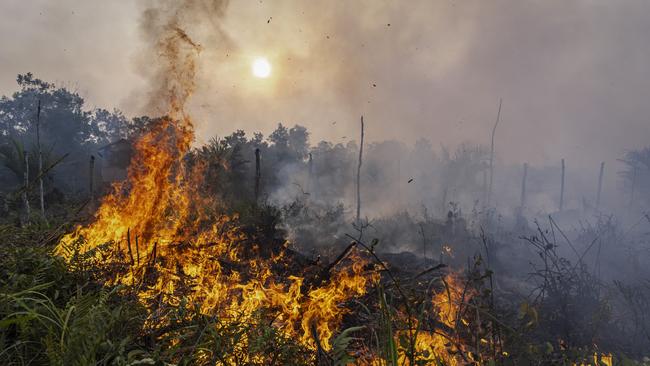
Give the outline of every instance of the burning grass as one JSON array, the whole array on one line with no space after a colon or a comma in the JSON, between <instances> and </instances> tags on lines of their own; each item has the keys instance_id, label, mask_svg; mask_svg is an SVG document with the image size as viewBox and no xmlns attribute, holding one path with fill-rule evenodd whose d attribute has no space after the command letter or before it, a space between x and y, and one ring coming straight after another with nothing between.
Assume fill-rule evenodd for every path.
<instances>
[{"instance_id":1,"label":"burning grass","mask_svg":"<svg viewBox=\"0 0 650 366\"><path fill-rule=\"evenodd\" d=\"M380 259L374 249L376 243L367 246L359 236L339 257L326 264L310 260L292 250L282 238L256 234L242 225L237 214L225 215L215 197L207 194L203 162L187 158L194 138L193 123L183 108L194 89L197 56L202 47L185 30L195 14L212 15L204 3L185 0L146 12L145 19L159 63L156 82L160 87L151 103L162 106L167 116L153 121L136 141L126 181L115 184L90 219L59 239L52 253L37 245L3 248L0 301L0 359L10 364L47 363L61 365L114 364L253 365L286 364L452 365L509 363L509 355L503 344L522 335L526 327L512 328L495 313L492 273L477 255L465 273L443 272L443 265L416 274L410 267L400 274ZM535 323L533 309L517 319L524 324ZM611 358L596 354L593 363L611 364ZM570 360L593 356L590 349ZM263 209L254 204L251 210L256 214ZM217 1L213 10L222 9Z\"/></svg>"},{"instance_id":2,"label":"burning grass","mask_svg":"<svg viewBox=\"0 0 650 366\"><path fill-rule=\"evenodd\" d=\"M339 305L352 297L362 295L376 275L364 269L368 262L358 255L349 260L350 264L333 269L329 279L318 286L307 286L300 274L290 274L291 259L283 247L268 248L269 244L251 242L234 223L236 218L221 217L212 222L203 208L215 207L214 203L199 193L200 183L195 178L200 167L187 171L182 159L189 146L188 127L168 119L162 119L136 143L136 154L132 161L128 181L116 185L112 194L105 198L91 223L62 238L56 252L68 260L81 256L94 259L94 265L111 268L104 280L111 285L124 285L135 288L139 299L154 314L158 303L177 306L183 301L199 305L202 314L219 316L220 319L247 322L260 311L273 311L272 325L288 337L297 337L305 347L316 349L311 327L315 327L323 349L329 350L333 330L338 327L345 312ZM165 319L151 319L150 327L164 326Z\"/></svg>"},{"instance_id":3,"label":"burning grass","mask_svg":"<svg viewBox=\"0 0 650 366\"><path fill-rule=\"evenodd\" d=\"M165 104L168 116L154 121L135 143L127 180L113 186L112 192L103 199L93 218L88 224L79 226L60 240L55 250L72 269L92 270L96 281L133 296L146 311L143 328L154 343L173 334L168 346L184 349L196 363L247 364L267 364L268 356L243 351L259 344L259 330L270 331L282 339L290 339L307 352L306 360L337 363L332 354L347 358L346 347L354 340L342 332L343 338L333 339L352 310L346 305L368 293L369 287L381 285L377 265L385 266L381 261L371 264L372 251L346 250L345 254L329 265L308 264L282 243L251 237L238 225L236 216L230 217L218 214L219 202L205 193L201 163L189 164L185 160L194 136L192 121L184 111L184 104L193 92L197 55L202 49L183 29L183 14L192 10L189 2L175 12L150 14L156 29L154 47L160 56L160 97L155 102ZM416 354L428 352L429 357L455 361L456 355L441 355L443 341L431 331L431 340L440 344L431 349L425 332L415 331L425 319L417 319L410 299L397 285L404 308L388 307L385 298L380 301L388 319L406 319L407 328L388 332L391 357L416 362ZM200 333L224 332L237 340L217 356L213 349L192 347L187 352L183 332L174 331L174 313L188 307L194 310L193 317L216 319ZM381 363L361 340L356 340L357 352L367 354L362 358L371 363ZM235 335L230 332L252 324L265 324ZM401 341L407 333L410 346Z\"/></svg>"},{"instance_id":4,"label":"burning grass","mask_svg":"<svg viewBox=\"0 0 650 366\"><path fill-rule=\"evenodd\" d=\"M183 160L191 140L191 125L188 120L159 119L137 142L127 181L114 185L112 194L105 197L90 224L80 226L61 239L55 251L69 263L97 269L97 280L109 286L124 286L148 312L143 326L148 333L165 337L173 322L169 311L189 306L197 311L196 316L217 318L220 328L229 329L238 325L264 322L281 338L294 339L315 359L332 351L335 335L343 324L344 317L352 311L344 305L367 294L368 289L380 283L379 260L373 265L369 255L350 246L335 262L327 266L309 263L282 243L257 241L238 226L237 217L215 216L213 211L219 204L201 193L201 165L188 166ZM398 288L404 308L394 307L388 318L398 319L409 327L388 334L395 349L391 351L402 363L442 360L450 364L458 364L461 341L444 332L423 329L425 311L431 312L427 317L436 318L448 329L454 329L460 320L457 307L471 295L465 291L460 299L457 280L448 275L445 289L426 304L422 303L418 319L408 297ZM231 353L220 361L225 364L264 363L266 359L234 357L238 350L251 348L258 340L254 335L246 334L239 337ZM195 355L198 361L215 360L209 351L203 350ZM386 299L382 299L380 307L389 312ZM367 362L380 363L372 354ZM369 353L361 343L357 351Z\"/></svg>"}]
</instances>

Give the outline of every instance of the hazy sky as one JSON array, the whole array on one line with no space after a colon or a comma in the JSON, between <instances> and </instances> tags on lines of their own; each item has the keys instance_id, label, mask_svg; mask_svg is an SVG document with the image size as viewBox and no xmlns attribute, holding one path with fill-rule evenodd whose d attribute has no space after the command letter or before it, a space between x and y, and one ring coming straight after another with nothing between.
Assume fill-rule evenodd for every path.
<instances>
[{"instance_id":1,"label":"hazy sky","mask_svg":"<svg viewBox=\"0 0 650 366\"><path fill-rule=\"evenodd\" d=\"M279 122L306 125L313 133L313 142L322 139L342 142L357 135L358 117L364 113L369 140L396 138L411 143L423 136L439 146L471 141L488 144L500 96L503 100L502 122L497 133L497 150L503 161L553 162L564 156L575 163L613 161L627 149L650 145L650 1L517 1L274 1L231 1L222 18L194 24L187 33L201 45L199 80L190 107L199 127L198 142L240 128L267 133ZM0 94L14 91L16 74L31 71L41 78L58 82L80 91L92 106L118 107L131 116L146 113L147 69L158 60L147 53L140 27L144 5L140 2L121 0L1 0L0 13ZM250 63L260 55L268 58L273 68L270 79L258 79L251 76ZM226 34L217 41L210 35L219 28Z\"/></svg>"}]
</instances>

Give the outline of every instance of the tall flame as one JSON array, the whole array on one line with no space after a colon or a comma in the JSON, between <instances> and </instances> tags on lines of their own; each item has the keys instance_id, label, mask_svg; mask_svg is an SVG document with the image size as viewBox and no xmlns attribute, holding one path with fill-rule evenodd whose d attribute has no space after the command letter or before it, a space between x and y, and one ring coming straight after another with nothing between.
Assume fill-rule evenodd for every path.
<instances>
[{"instance_id":1,"label":"tall flame","mask_svg":"<svg viewBox=\"0 0 650 366\"><path fill-rule=\"evenodd\" d=\"M297 276L282 276L277 269L287 260L282 254L269 258L248 255L263 243L250 243L236 224L236 217L222 217L215 219L205 212L216 204L212 198L201 194L201 163L188 168L184 160L194 137L193 122L183 108L194 88L197 56L201 48L180 26L183 4L164 21L156 46L162 65L161 94L167 103L166 116L153 122L148 130L137 139L126 181L114 185L111 193L103 199L90 224L79 227L61 239L55 251L69 261L79 254L96 259L97 263L114 269L107 280L109 284L121 284L135 288L142 303L151 307L160 302L176 306L184 298L200 306L201 312L244 322L263 309L274 311L273 325L288 336L293 336L313 350L316 346L311 329L316 329L322 348L328 350L335 329L339 326L343 315L339 305L354 296L363 294L375 275L364 272L364 261L357 257L352 265L340 266L331 273L331 279L318 286L306 286L304 278Z\"/></svg>"},{"instance_id":2,"label":"tall flame","mask_svg":"<svg viewBox=\"0 0 650 366\"><path fill-rule=\"evenodd\" d=\"M237 227L237 217L216 217L208 212L219 203L201 193L203 164L189 165L184 161L194 137L194 126L184 107L195 86L196 61L202 47L183 30L184 12L203 4L191 0L169 1L167 11L152 10L148 13L158 59L160 90L155 94L157 104L164 101L163 117L154 121L134 143L134 152L125 182L114 184L111 193L104 197L91 222L78 227L59 241L56 252L70 262L81 255L108 269L107 284L125 285L137 292L140 302L152 310L161 304L178 305L184 300L200 305L200 312L217 316L224 321L249 322L261 311L271 312L272 326L312 350L317 348L316 333L319 345L326 351L331 349L331 341L346 312L340 305L356 296L365 294L369 285L378 280L378 273L364 270L367 263L358 253L352 253L349 259L331 270L330 279L316 284L299 275L288 275L286 268L292 264L284 251L269 257L254 254L265 243L254 243ZM448 342L443 333L421 332L417 337L416 350L432 355L422 361L435 360L440 354L451 365L458 364L456 357L448 354ZM446 294L435 295L433 305L443 323L451 327L458 314L454 312L459 300L455 291L451 291L451 297ZM447 278L451 288L458 289L452 278ZM161 326L152 321L148 325L152 327Z\"/></svg>"}]
</instances>

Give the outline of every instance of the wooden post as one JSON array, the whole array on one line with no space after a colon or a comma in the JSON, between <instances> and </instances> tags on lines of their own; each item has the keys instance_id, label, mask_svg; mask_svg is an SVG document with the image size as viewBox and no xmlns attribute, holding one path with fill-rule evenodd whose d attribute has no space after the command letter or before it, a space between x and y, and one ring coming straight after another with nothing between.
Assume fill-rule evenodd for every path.
<instances>
[{"instance_id":1,"label":"wooden post","mask_svg":"<svg viewBox=\"0 0 650 366\"><path fill-rule=\"evenodd\" d=\"M598 188L596 202L596 209L598 209L600 205L602 188L602 183L604 172L604 167L605 163L601 162L599 177L598 182Z\"/></svg>"},{"instance_id":2,"label":"wooden post","mask_svg":"<svg viewBox=\"0 0 650 366\"><path fill-rule=\"evenodd\" d=\"M560 184L560 210L561 212L564 207L564 175L566 170L566 166L564 164L564 159L562 159L562 180Z\"/></svg>"},{"instance_id":3,"label":"wooden post","mask_svg":"<svg viewBox=\"0 0 650 366\"><path fill-rule=\"evenodd\" d=\"M26 215L26 219L25 224L29 223L31 212L28 198L29 178L29 158L28 151L24 149L24 186L23 197Z\"/></svg>"},{"instance_id":4,"label":"wooden post","mask_svg":"<svg viewBox=\"0 0 650 366\"><path fill-rule=\"evenodd\" d=\"M258 202L260 190L261 172L261 161L260 157L261 153L259 148L255 148L255 177L254 194L255 204L259 203Z\"/></svg>"},{"instance_id":5,"label":"wooden post","mask_svg":"<svg viewBox=\"0 0 650 366\"><path fill-rule=\"evenodd\" d=\"M40 122L41 102L39 98L38 102L37 113L36 125L37 143L38 165L39 187L39 192L40 204L41 216L47 225L47 219L45 214L44 195L44 190L42 173L43 169L42 152L40 140Z\"/></svg>"},{"instance_id":6,"label":"wooden post","mask_svg":"<svg viewBox=\"0 0 650 366\"><path fill-rule=\"evenodd\" d=\"M95 159L94 155L90 155L89 170L89 189L90 203L94 205L94 169Z\"/></svg>"},{"instance_id":7,"label":"wooden post","mask_svg":"<svg viewBox=\"0 0 650 366\"><path fill-rule=\"evenodd\" d=\"M526 184L528 168L528 164L524 162L523 168L524 168L523 172L521 188L521 193L520 206L523 211L526 201Z\"/></svg>"},{"instance_id":8,"label":"wooden post","mask_svg":"<svg viewBox=\"0 0 650 366\"><path fill-rule=\"evenodd\" d=\"M496 121L493 128L491 138L491 146L489 166L489 183L487 197L487 205L489 208L491 201L492 189L493 185L494 165L495 140L495 133L500 120L500 116L502 104L502 99L500 99Z\"/></svg>"},{"instance_id":9,"label":"wooden post","mask_svg":"<svg viewBox=\"0 0 650 366\"><path fill-rule=\"evenodd\" d=\"M364 139L364 125L363 116L361 116L360 123L361 130L360 141L359 154L357 171L356 184L357 196L356 219L357 224L360 224L361 196L360 198L360 174L362 163L362 159Z\"/></svg>"}]
</instances>

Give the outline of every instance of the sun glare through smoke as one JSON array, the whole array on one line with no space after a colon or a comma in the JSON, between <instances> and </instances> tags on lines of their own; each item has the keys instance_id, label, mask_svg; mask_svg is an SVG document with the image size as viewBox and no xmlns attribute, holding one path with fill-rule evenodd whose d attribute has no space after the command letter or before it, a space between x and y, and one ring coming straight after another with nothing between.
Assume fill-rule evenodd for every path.
<instances>
[{"instance_id":1,"label":"sun glare through smoke","mask_svg":"<svg viewBox=\"0 0 650 366\"><path fill-rule=\"evenodd\" d=\"M262 78L267 78L270 76L271 72L271 66L269 62L266 58L259 58L255 59L252 65L252 72L255 77Z\"/></svg>"}]
</instances>

